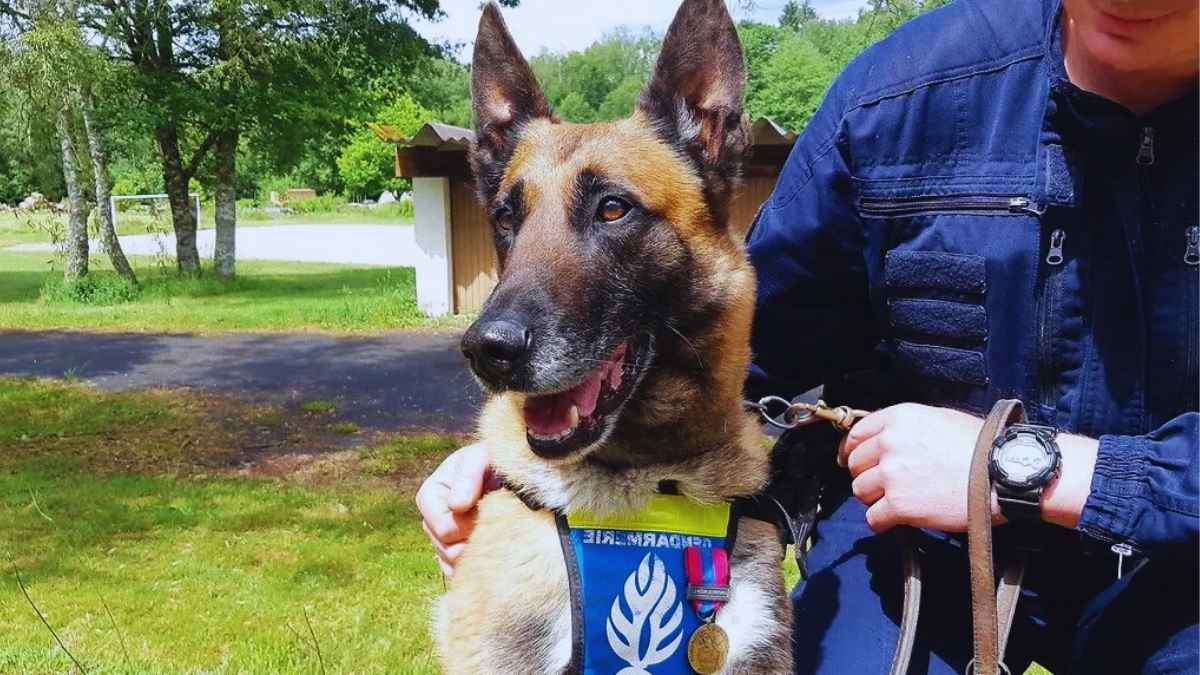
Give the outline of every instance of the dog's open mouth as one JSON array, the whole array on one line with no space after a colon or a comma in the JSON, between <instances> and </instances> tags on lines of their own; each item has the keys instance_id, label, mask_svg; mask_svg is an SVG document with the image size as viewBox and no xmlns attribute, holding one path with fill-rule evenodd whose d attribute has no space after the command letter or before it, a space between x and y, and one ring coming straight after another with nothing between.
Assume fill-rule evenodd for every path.
<instances>
[{"instance_id":1,"label":"dog's open mouth","mask_svg":"<svg viewBox=\"0 0 1200 675\"><path fill-rule=\"evenodd\" d=\"M581 450L599 441L609 429L612 422L637 385L642 370L633 345L627 343L618 347L597 367L588 373L580 383L565 391L549 394L528 396L524 406L524 417L529 445L538 456L549 458L562 457Z\"/></svg>"}]
</instances>

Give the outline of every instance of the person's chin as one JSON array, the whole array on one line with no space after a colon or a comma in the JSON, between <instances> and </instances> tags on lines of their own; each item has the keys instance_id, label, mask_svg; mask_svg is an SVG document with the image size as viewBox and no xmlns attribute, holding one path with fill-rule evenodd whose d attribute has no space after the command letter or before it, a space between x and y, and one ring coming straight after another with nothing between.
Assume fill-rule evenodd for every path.
<instances>
[{"instance_id":1,"label":"person's chin","mask_svg":"<svg viewBox=\"0 0 1200 675\"><path fill-rule=\"evenodd\" d=\"M1099 30L1084 29L1078 37L1086 43L1086 47L1092 58L1116 71L1134 73L1151 69L1157 64L1151 56L1154 52L1152 39L1141 39Z\"/></svg>"}]
</instances>

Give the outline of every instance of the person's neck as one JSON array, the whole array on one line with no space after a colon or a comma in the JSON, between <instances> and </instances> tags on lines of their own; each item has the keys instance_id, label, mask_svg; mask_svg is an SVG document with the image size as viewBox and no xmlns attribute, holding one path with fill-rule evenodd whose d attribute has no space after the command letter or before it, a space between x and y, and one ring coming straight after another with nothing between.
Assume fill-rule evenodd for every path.
<instances>
[{"instance_id":1,"label":"person's neck","mask_svg":"<svg viewBox=\"0 0 1200 675\"><path fill-rule=\"evenodd\" d=\"M1119 71L1096 57L1087 49L1085 41L1074 37L1075 25L1069 16L1063 15L1063 48L1065 65L1069 79L1077 87L1121 104L1137 115L1142 115L1195 89L1199 70L1194 62L1182 63L1172 67L1135 73Z\"/></svg>"}]
</instances>

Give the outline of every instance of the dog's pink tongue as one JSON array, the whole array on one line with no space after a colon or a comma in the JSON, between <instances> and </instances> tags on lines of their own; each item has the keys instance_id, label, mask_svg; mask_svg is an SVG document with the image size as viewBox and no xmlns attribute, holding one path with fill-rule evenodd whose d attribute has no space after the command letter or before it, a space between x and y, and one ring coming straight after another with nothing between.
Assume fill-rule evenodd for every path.
<instances>
[{"instance_id":1,"label":"dog's pink tongue","mask_svg":"<svg viewBox=\"0 0 1200 675\"><path fill-rule=\"evenodd\" d=\"M548 437L556 436L570 428L570 404L567 394L556 394L543 396L531 397L526 401L524 408L524 417L527 430L537 436Z\"/></svg>"},{"instance_id":2,"label":"dog's pink tongue","mask_svg":"<svg viewBox=\"0 0 1200 675\"><path fill-rule=\"evenodd\" d=\"M525 403L524 414L527 430L538 436L549 437L558 435L572 428L571 410L572 406L578 407L579 418L586 418L595 412L600 392L603 375L608 371L605 366L593 372L585 381L573 389L557 394L529 397Z\"/></svg>"}]
</instances>

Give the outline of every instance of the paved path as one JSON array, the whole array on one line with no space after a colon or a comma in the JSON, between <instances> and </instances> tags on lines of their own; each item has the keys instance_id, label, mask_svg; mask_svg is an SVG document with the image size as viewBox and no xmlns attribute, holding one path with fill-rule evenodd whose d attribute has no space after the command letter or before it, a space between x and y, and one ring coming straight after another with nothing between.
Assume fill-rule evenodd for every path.
<instances>
[{"instance_id":1,"label":"paved path","mask_svg":"<svg viewBox=\"0 0 1200 675\"><path fill-rule=\"evenodd\" d=\"M311 400L332 400L338 402L338 418L351 421L366 429L393 430L417 427L469 432L482 397L468 372L458 347L457 334L399 333L369 338L345 338L317 335L259 334L208 337L131 334L93 334L66 332L0 332L0 375L62 377L68 374L109 391L159 387L186 387L240 396L255 401L280 405L298 405Z\"/></svg>"},{"instance_id":2,"label":"paved path","mask_svg":"<svg viewBox=\"0 0 1200 675\"><path fill-rule=\"evenodd\" d=\"M244 260L265 260L399 266L412 266L416 264L417 251L413 225L313 225L254 226L237 228L237 258ZM146 234L120 236L123 251L128 255L155 255L164 252L174 256L176 239L173 234ZM212 258L215 232L208 228L197 233L197 244L202 258ZM52 250L52 244L23 244L8 249L14 251L39 252ZM100 242L92 241L94 250L100 250Z\"/></svg>"}]
</instances>

